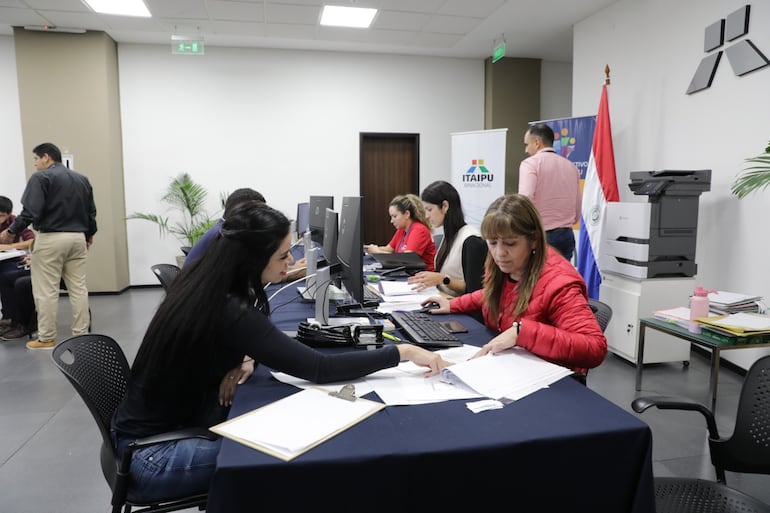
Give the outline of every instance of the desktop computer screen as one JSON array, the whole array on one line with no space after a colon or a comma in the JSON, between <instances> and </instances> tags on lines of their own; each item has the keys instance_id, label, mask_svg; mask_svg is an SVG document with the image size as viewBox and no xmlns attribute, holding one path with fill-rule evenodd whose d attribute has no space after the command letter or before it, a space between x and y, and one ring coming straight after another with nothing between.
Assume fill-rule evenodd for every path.
<instances>
[{"instance_id":1,"label":"desktop computer screen","mask_svg":"<svg viewBox=\"0 0 770 513\"><path fill-rule=\"evenodd\" d=\"M323 243L323 239L326 209L334 209L334 200L333 196L316 196L314 195L309 197L309 207L308 224L311 235L311 240L319 245Z\"/></svg>"},{"instance_id":2,"label":"desktop computer screen","mask_svg":"<svg viewBox=\"0 0 770 513\"><path fill-rule=\"evenodd\" d=\"M297 211L295 223L296 223L296 229L297 237L301 238L304 233L309 229L309 202L302 202L297 204Z\"/></svg>"},{"instance_id":3,"label":"desktop computer screen","mask_svg":"<svg viewBox=\"0 0 770 513\"><path fill-rule=\"evenodd\" d=\"M341 266L341 280L344 288L353 300L363 305L364 301L363 256L363 228L362 217L363 213L362 202L362 197L358 196L342 197L342 206L339 213L339 228L337 252L337 257Z\"/></svg>"},{"instance_id":4,"label":"desktop computer screen","mask_svg":"<svg viewBox=\"0 0 770 513\"><path fill-rule=\"evenodd\" d=\"M330 265L338 263L337 251L338 241L338 213L332 209L326 208L325 211L325 219L323 237L322 250L323 256L329 266Z\"/></svg>"}]
</instances>

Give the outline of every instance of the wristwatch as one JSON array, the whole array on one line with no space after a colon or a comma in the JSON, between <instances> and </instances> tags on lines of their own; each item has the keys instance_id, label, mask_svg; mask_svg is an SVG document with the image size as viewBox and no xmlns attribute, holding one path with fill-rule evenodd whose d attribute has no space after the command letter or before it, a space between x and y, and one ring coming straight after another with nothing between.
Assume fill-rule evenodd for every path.
<instances>
[{"instance_id":1,"label":"wristwatch","mask_svg":"<svg viewBox=\"0 0 770 513\"><path fill-rule=\"evenodd\" d=\"M447 275L445 275L442 281L443 284L448 286L450 284L451 278Z\"/></svg>"}]
</instances>

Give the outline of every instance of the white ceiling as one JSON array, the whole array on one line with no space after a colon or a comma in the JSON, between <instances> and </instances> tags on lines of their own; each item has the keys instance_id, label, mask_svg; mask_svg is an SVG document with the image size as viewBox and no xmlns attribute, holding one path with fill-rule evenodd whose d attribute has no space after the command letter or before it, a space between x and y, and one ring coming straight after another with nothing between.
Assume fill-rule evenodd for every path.
<instances>
[{"instance_id":1,"label":"white ceiling","mask_svg":"<svg viewBox=\"0 0 770 513\"><path fill-rule=\"evenodd\" d=\"M207 47L218 46L369 52L471 58L485 58L491 56L494 46L505 36L508 57L536 58L560 62L572 62L572 29L573 25L618 0L542 0L527 2L520 0L327 0L148 0L144 0L153 18L139 18L94 14L79 0L0 0L0 34L13 34L13 27L52 25L58 27L104 31L117 43L136 43L171 44L171 35L202 36ZM318 22L323 3L379 8L371 29L351 29L320 27Z\"/></svg>"}]
</instances>

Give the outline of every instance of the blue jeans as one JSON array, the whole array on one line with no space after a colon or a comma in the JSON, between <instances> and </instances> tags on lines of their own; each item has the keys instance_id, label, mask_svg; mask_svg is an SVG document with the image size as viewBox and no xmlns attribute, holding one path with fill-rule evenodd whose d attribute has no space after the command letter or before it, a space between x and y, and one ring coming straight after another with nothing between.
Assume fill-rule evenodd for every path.
<instances>
[{"instance_id":1,"label":"blue jeans","mask_svg":"<svg viewBox=\"0 0 770 513\"><path fill-rule=\"evenodd\" d=\"M569 261L571 261L575 248L575 242L574 233L572 228L557 228L546 232L547 243L556 249Z\"/></svg>"},{"instance_id":2,"label":"blue jeans","mask_svg":"<svg viewBox=\"0 0 770 513\"><path fill-rule=\"evenodd\" d=\"M214 473L217 456L221 445L221 437L213 441L203 439L193 438L156 445L134 451L130 468L131 482L128 495L129 500L136 502L148 502L158 499L207 493ZM116 444L120 455L124 449L134 439L120 438Z\"/></svg>"}]
</instances>

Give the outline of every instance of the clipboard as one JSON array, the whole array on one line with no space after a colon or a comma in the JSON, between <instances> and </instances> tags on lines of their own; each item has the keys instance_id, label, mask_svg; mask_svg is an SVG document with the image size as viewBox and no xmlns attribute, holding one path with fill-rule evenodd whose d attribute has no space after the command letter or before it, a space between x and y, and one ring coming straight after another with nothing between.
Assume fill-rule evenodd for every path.
<instances>
[{"instance_id":1,"label":"clipboard","mask_svg":"<svg viewBox=\"0 0 770 513\"><path fill-rule=\"evenodd\" d=\"M355 397L353 385L347 385L338 392L329 392L320 388L313 387L302 390L284 398L209 428L213 432L284 461L289 461L362 421L384 408L386 404Z\"/></svg>"}]
</instances>

